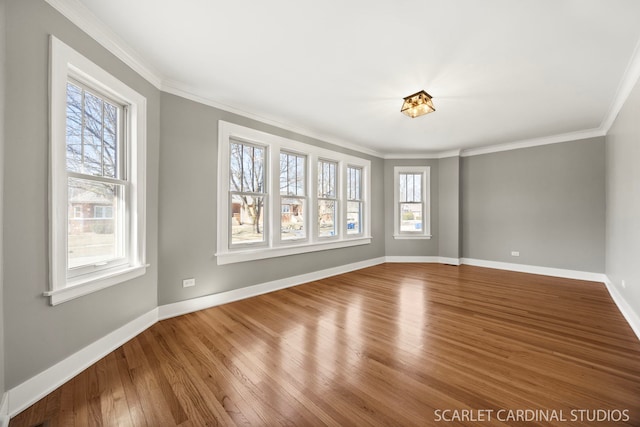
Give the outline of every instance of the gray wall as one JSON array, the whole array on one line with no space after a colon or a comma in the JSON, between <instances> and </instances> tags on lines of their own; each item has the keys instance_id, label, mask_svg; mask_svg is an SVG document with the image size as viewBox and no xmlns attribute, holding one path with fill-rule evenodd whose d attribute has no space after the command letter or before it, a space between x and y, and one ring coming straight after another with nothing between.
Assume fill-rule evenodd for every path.
<instances>
[{"instance_id":1,"label":"gray wall","mask_svg":"<svg viewBox=\"0 0 640 427\"><path fill-rule=\"evenodd\" d=\"M159 246L159 269L158 300L161 305L333 267L384 256L383 191L383 163L381 159L364 155L207 106L162 92L161 101L161 128ZM214 255L216 251L217 197L217 157L218 123L220 119L306 143L371 159L372 185L372 243L369 245L218 266ZM196 278L196 287L182 289L182 278Z\"/></svg>"},{"instance_id":2,"label":"gray wall","mask_svg":"<svg viewBox=\"0 0 640 427\"><path fill-rule=\"evenodd\" d=\"M5 172L4 212L4 237L12 249L5 252L4 291L5 329L6 389L12 388L119 327L157 306L157 192L159 145L159 91L118 60L42 0L8 0L6 6L6 103L12 107L6 111ZM48 34L53 34L145 96L148 103L147 258L151 266L145 275L137 279L52 307L42 293L48 289L48 227L47 222L48 170Z\"/></svg>"},{"instance_id":3,"label":"gray wall","mask_svg":"<svg viewBox=\"0 0 640 427\"><path fill-rule=\"evenodd\" d=\"M606 274L618 291L635 312L636 316L640 317L640 234L640 82L638 82L617 117L606 138L606 164L607 168L606 183L607 192L606 207ZM623 279L626 283L626 289L620 284Z\"/></svg>"},{"instance_id":4,"label":"gray wall","mask_svg":"<svg viewBox=\"0 0 640 427\"><path fill-rule=\"evenodd\" d=\"M460 232L460 157L456 157L444 158L439 160L439 176L438 180L439 184L439 197L438 204L439 208L438 241L439 245L438 252L440 257L456 258L460 258L460 241L461 237Z\"/></svg>"},{"instance_id":5,"label":"gray wall","mask_svg":"<svg viewBox=\"0 0 640 427\"><path fill-rule=\"evenodd\" d=\"M384 194L385 252L386 256L438 256L439 226L439 174L438 170L439 166L439 159L412 159L408 160L400 159L388 159L384 161ZM393 235L394 231L394 166L430 166L430 197L431 205L429 208L431 215L431 239L394 239Z\"/></svg>"},{"instance_id":6,"label":"gray wall","mask_svg":"<svg viewBox=\"0 0 640 427\"><path fill-rule=\"evenodd\" d=\"M0 96L7 104L4 138L4 175L5 183L2 214L4 237L12 249L4 254L4 294L0 289L0 336L3 317L6 323L4 352L0 338L0 387L4 355L4 389L10 389L156 306L387 255L464 257L597 272L605 272L605 142L600 138L463 158L432 160L384 160L367 156L168 94L161 93L41 0L6 0L6 96ZM42 294L48 287L47 189L48 181L48 34L60 38L148 98L148 180L147 257L151 267L143 277L51 308ZM216 237L217 126L220 119L323 147L366 157L372 161L372 245L220 266L215 263ZM637 196L640 178L632 160L638 158L640 94L637 86L607 139L608 187L606 270L618 287L621 279L627 280L627 289L619 289L628 301L640 301L640 273L632 254L638 254L640 208ZM431 226L432 240L393 240L393 167L399 165L431 165ZM196 287L182 289L181 279L196 277ZM520 258L510 257L510 250L520 250Z\"/></svg>"},{"instance_id":7,"label":"gray wall","mask_svg":"<svg viewBox=\"0 0 640 427\"><path fill-rule=\"evenodd\" d=\"M4 0L0 0L0 224L3 224L3 205L4 183L4 156L5 134L4 120L5 114L5 41L6 37L5 28L5 4ZM4 241L2 234L2 229L0 226L0 401L2 394L6 391L5 382L5 357L4 334L4 316L3 279L4 275L3 258ZM0 424L2 423L1 414L0 416Z\"/></svg>"},{"instance_id":8,"label":"gray wall","mask_svg":"<svg viewBox=\"0 0 640 427\"><path fill-rule=\"evenodd\" d=\"M461 180L462 184L462 257L593 272L604 273L605 221L605 150L604 137L501 152L462 158ZM520 251L520 257L509 256L512 250Z\"/></svg>"}]
</instances>

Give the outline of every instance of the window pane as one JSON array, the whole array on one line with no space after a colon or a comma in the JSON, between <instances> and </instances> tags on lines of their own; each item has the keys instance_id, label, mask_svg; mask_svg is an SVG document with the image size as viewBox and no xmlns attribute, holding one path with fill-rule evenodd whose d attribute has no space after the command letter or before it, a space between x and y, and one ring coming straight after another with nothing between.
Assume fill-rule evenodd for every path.
<instances>
[{"instance_id":1,"label":"window pane","mask_svg":"<svg viewBox=\"0 0 640 427\"><path fill-rule=\"evenodd\" d=\"M336 198L336 185L337 175L336 177L337 164L333 162L319 161L318 164L318 197L327 198Z\"/></svg>"},{"instance_id":2,"label":"window pane","mask_svg":"<svg viewBox=\"0 0 640 427\"><path fill-rule=\"evenodd\" d=\"M83 136L83 173L95 175L102 175L102 103L100 99L89 93L85 92L84 99L84 109L83 113L84 117Z\"/></svg>"},{"instance_id":3,"label":"window pane","mask_svg":"<svg viewBox=\"0 0 640 427\"><path fill-rule=\"evenodd\" d=\"M305 166L305 157L287 153L280 153L280 195L304 196Z\"/></svg>"},{"instance_id":4,"label":"window pane","mask_svg":"<svg viewBox=\"0 0 640 427\"><path fill-rule=\"evenodd\" d=\"M422 203L400 203L400 212L401 216L400 229L401 232L421 232L423 222Z\"/></svg>"},{"instance_id":5,"label":"window pane","mask_svg":"<svg viewBox=\"0 0 640 427\"><path fill-rule=\"evenodd\" d=\"M421 186L422 182L422 173L399 173L399 202L422 202L422 190Z\"/></svg>"},{"instance_id":6,"label":"window pane","mask_svg":"<svg viewBox=\"0 0 640 427\"><path fill-rule=\"evenodd\" d=\"M74 172L82 172L82 125L83 121L82 114L82 90L78 87L68 83L67 88L66 127L66 142L67 164L67 170Z\"/></svg>"},{"instance_id":7,"label":"window pane","mask_svg":"<svg viewBox=\"0 0 640 427\"><path fill-rule=\"evenodd\" d=\"M347 177L348 181L347 186L347 198L350 200L361 200L361 168L348 167L347 172Z\"/></svg>"},{"instance_id":8,"label":"window pane","mask_svg":"<svg viewBox=\"0 0 640 427\"><path fill-rule=\"evenodd\" d=\"M122 202L124 195L124 189L123 185L109 184L74 178L68 178L68 263L68 268L72 268L110 261L124 256L123 244L124 220L124 211Z\"/></svg>"},{"instance_id":9,"label":"window pane","mask_svg":"<svg viewBox=\"0 0 640 427\"><path fill-rule=\"evenodd\" d=\"M417 202L421 202L422 200L422 191L421 187L422 181L422 174L413 174L413 187L414 191L412 201Z\"/></svg>"},{"instance_id":10,"label":"window pane","mask_svg":"<svg viewBox=\"0 0 640 427\"><path fill-rule=\"evenodd\" d=\"M236 191L241 192L243 187L242 186L242 144L234 143L230 143L230 191Z\"/></svg>"},{"instance_id":11,"label":"window pane","mask_svg":"<svg viewBox=\"0 0 640 427\"><path fill-rule=\"evenodd\" d=\"M117 142L118 128L117 130L118 109L114 106L108 103L104 103L104 118L103 141L103 146L104 150L103 154L104 170L104 176L113 177L117 177L117 159L118 151Z\"/></svg>"},{"instance_id":12,"label":"window pane","mask_svg":"<svg viewBox=\"0 0 640 427\"><path fill-rule=\"evenodd\" d=\"M295 198L282 198L281 203L281 239L284 240L305 239L306 235L306 230L304 226L304 200Z\"/></svg>"},{"instance_id":13,"label":"window pane","mask_svg":"<svg viewBox=\"0 0 640 427\"><path fill-rule=\"evenodd\" d=\"M305 170L306 166L305 157L301 156L296 156L297 169L296 192L297 196L301 196L305 194Z\"/></svg>"},{"instance_id":14,"label":"window pane","mask_svg":"<svg viewBox=\"0 0 640 427\"><path fill-rule=\"evenodd\" d=\"M335 223L336 213L336 208L337 202L330 200L318 200L318 234L320 237L335 236L336 234L336 227Z\"/></svg>"},{"instance_id":15,"label":"window pane","mask_svg":"<svg viewBox=\"0 0 640 427\"><path fill-rule=\"evenodd\" d=\"M66 132L67 171L114 178L118 177L118 130L119 108L98 96L85 91L72 83L67 83Z\"/></svg>"},{"instance_id":16,"label":"window pane","mask_svg":"<svg viewBox=\"0 0 640 427\"><path fill-rule=\"evenodd\" d=\"M232 202L231 206L232 214L231 222L232 228L232 244L243 243L255 243L264 242L264 231L263 227L264 221L264 197L259 196L237 195L232 195Z\"/></svg>"},{"instance_id":17,"label":"window pane","mask_svg":"<svg viewBox=\"0 0 640 427\"><path fill-rule=\"evenodd\" d=\"M264 178L265 174L264 165L265 149L262 147L258 147L248 144L230 143L230 190L240 192L251 192L260 193L264 192Z\"/></svg>"},{"instance_id":18,"label":"window pane","mask_svg":"<svg viewBox=\"0 0 640 427\"><path fill-rule=\"evenodd\" d=\"M347 234L360 234L362 231L362 203L349 201L347 204Z\"/></svg>"}]
</instances>

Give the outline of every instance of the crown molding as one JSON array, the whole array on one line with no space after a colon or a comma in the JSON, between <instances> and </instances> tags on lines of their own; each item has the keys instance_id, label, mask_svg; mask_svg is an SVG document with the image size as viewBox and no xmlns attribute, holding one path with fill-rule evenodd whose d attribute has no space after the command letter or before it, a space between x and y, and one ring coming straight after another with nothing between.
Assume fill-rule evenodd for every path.
<instances>
[{"instance_id":1,"label":"crown molding","mask_svg":"<svg viewBox=\"0 0 640 427\"><path fill-rule=\"evenodd\" d=\"M178 96L196 102L235 114L286 130L323 141L337 146L369 155L380 158L384 158L383 154L375 150L359 145L342 140L333 136L327 135L317 131L287 123L247 111L227 104L221 103L211 98L202 96L196 94L197 89L180 82L164 79L160 88L164 92Z\"/></svg>"},{"instance_id":2,"label":"crown molding","mask_svg":"<svg viewBox=\"0 0 640 427\"><path fill-rule=\"evenodd\" d=\"M591 129L560 134L543 137L524 140L507 143L488 146L477 148L466 149L462 150L461 156L466 157L479 155L524 148L572 141L603 136L607 133L599 127L595 129Z\"/></svg>"},{"instance_id":3,"label":"crown molding","mask_svg":"<svg viewBox=\"0 0 640 427\"><path fill-rule=\"evenodd\" d=\"M607 113L600 126L600 128L604 130L605 134L608 132L631 92L640 78L640 40L638 40L629 62L617 89L616 93Z\"/></svg>"},{"instance_id":4,"label":"crown molding","mask_svg":"<svg viewBox=\"0 0 640 427\"><path fill-rule=\"evenodd\" d=\"M133 49L124 41L117 36L113 31L100 20L87 8L78 0L44 0L50 5L115 56L139 74L156 88L160 89L162 82L162 77L160 73L155 70Z\"/></svg>"},{"instance_id":5,"label":"crown molding","mask_svg":"<svg viewBox=\"0 0 640 427\"><path fill-rule=\"evenodd\" d=\"M461 155L462 149L453 149L455 150L450 150L438 152L428 152L406 153L390 153L384 154L384 159L440 159L452 157L457 157Z\"/></svg>"}]
</instances>

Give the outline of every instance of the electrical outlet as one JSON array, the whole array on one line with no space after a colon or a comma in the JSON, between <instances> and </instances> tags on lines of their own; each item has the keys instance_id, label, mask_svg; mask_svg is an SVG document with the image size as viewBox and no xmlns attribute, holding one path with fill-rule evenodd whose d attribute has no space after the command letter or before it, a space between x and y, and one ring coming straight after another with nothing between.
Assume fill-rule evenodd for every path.
<instances>
[{"instance_id":1,"label":"electrical outlet","mask_svg":"<svg viewBox=\"0 0 640 427\"><path fill-rule=\"evenodd\" d=\"M622 288L626 288L626 284L625 280L622 280L621 283Z\"/></svg>"},{"instance_id":2,"label":"electrical outlet","mask_svg":"<svg viewBox=\"0 0 640 427\"><path fill-rule=\"evenodd\" d=\"M191 287L195 286L195 278L190 278L188 279L184 279L182 282L183 288Z\"/></svg>"},{"instance_id":3,"label":"electrical outlet","mask_svg":"<svg viewBox=\"0 0 640 427\"><path fill-rule=\"evenodd\" d=\"M511 251L511 256L517 257L521 256L520 255L519 251Z\"/></svg>"}]
</instances>

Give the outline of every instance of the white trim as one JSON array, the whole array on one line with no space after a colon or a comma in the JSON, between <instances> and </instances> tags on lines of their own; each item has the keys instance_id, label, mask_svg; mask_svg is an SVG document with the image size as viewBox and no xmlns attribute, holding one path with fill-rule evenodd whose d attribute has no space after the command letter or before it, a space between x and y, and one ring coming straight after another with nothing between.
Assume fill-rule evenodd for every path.
<instances>
[{"instance_id":1,"label":"white trim","mask_svg":"<svg viewBox=\"0 0 640 427\"><path fill-rule=\"evenodd\" d=\"M163 320L169 318L200 310L235 301L248 298L314 281L384 263L386 258L380 257L367 260L304 274L245 287L221 293L209 295L193 299L165 305L159 307L159 320Z\"/></svg>"},{"instance_id":2,"label":"white trim","mask_svg":"<svg viewBox=\"0 0 640 427\"><path fill-rule=\"evenodd\" d=\"M417 235L411 235L393 234L393 238L399 240L421 239L430 239L433 237L430 235L421 234Z\"/></svg>"},{"instance_id":3,"label":"white trim","mask_svg":"<svg viewBox=\"0 0 640 427\"><path fill-rule=\"evenodd\" d=\"M615 95L610 107L600 126L607 134L613 124L616 118L633 89L640 78L640 40L638 40L623 76L619 84Z\"/></svg>"},{"instance_id":4,"label":"white trim","mask_svg":"<svg viewBox=\"0 0 640 427\"><path fill-rule=\"evenodd\" d=\"M605 282L605 275L601 273L589 272L556 268L519 264L501 262L466 258L461 258L461 263L467 265L519 272L534 274L589 281L601 282Z\"/></svg>"},{"instance_id":5,"label":"white trim","mask_svg":"<svg viewBox=\"0 0 640 427\"><path fill-rule=\"evenodd\" d=\"M145 59L120 38L107 26L101 21L85 6L79 0L44 0L55 9L106 49L157 88L160 89L162 84L162 76L147 63Z\"/></svg>"},{"instance_id":6,"label":"white trim","mask_svg":"<svg viewBox=\"0 0 640 427\"><path fill-rule=\"evenodd\" d=\"M640 340L640 317L620 293L609 278L605 275L604 283L612 299L635 334Z\"/></svg>"},{"instance_id":7,"label":"white trim","mask_svg":"<svg viewBox=\"0 0 640 427\"><path fill-rule=\"evenodd\" d=\"M383 158L386 159L440 159L452 157L457 157L461 155L462 149L454 149L440 152L434 152L400 153L390 153L384 154Z\"/></svg>"},{"instance_id":8,"label":"white trim","mask_svg":"<svg viewBox=\"0 0 640 427\"><path fill-rule=\"evenodd\" d=\"M454 265L457 266L461 265L461 259L459 258L443 257L439 257L439 261L438 262L442 264Z\"/></svg>"},{"instance_id":9,"label":"white trim","mask_svg":"<svg viewBox=\"0 0 640 427\"><path fill-rule=\"evenodd\" d=\"M51 291L44 292L43 296L50 297L50 305L54 306L59 304L102 289L142 276L146 273L146 269L149 265L130 268L118 269L111 273L105 272L105 275L98 278L93 278L89 281L75 285L71 285L67 287Z\"/></svg>"},{"instance_id":10,"label":"white trim","mask_svg":"<svg viewBox=\"0 0 640 427\"><path fill-rule=\"evenodd\" d=\"M8 391L9 397L9 415L13 417L75 376L109 353L144 331L157 322L158 318L158 308L154 309L108 334L49 368Z\"/></svg>"},{"instance_id":11,"label":"white trim","mask_svg":"<svg viewBox=\"0 0 640 427\"><path fill-rule=\"evenodd\" d=\"M595 137L605 136L606 131L600 128L591 129L572 132L531 139L516 141L512 142L462 150L461 157L466 157L492 153L552 144L573 141Z\"/></svg>"},{"instance_id":12,"label":"white trim","mask_svg":"<svg viewBox=\"0 0 640 427\"><path fill-rule=\"evenodd\" d=\"M334 241L334 240L323 242L293 244L292 246L275 247L268 249L264 247L238 251L220 252L215 254L218 265L223 265L240 262L278 257L290 255L294 255L312 252L356 246L370 244L373 238L369 236L352 238L346 240Z\"/></svg>"},{"instance_id":13,"label":"white trim","mask_svg":"<svg viewBox=\"0 0 640 427\"><path fill-rule=\"evenodd\" d=\"M392 263L436 263L452 265L460 265L460 259L456 258L452 258L436 256L385 256L385 262Z\"/></svg>"}]
</instances>

